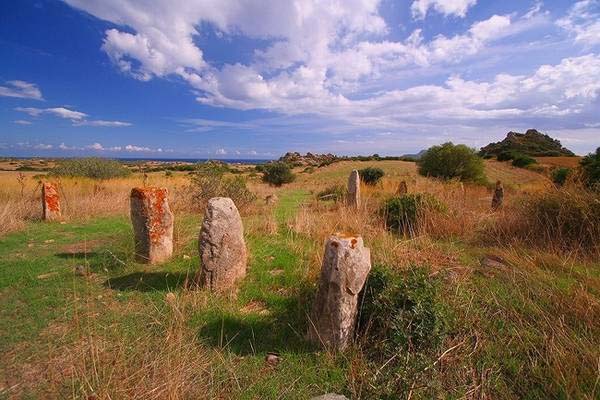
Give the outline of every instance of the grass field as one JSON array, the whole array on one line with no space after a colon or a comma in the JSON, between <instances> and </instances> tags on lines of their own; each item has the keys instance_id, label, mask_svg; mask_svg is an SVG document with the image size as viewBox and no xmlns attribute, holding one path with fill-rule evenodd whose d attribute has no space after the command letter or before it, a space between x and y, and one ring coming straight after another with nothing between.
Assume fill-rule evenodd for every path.
<instances>
[{"instance_id":1,"label":"grass field","mask_svg":"<svg viewBox=\"0 0 600 400\"><path fill-rule=\"evenodd\" d=\"M418 178L413 162L387 161L375 164L387 171L383 182L375 187L363 187L364 205L356 212L338 203L317 201L315 194L327 186L345 182L351 169L375 163L341 162L299 175L295 183L275 190L250 177L249 186L259 199L242 212L250 258L248 273L236 295L212 295L204 291L186 289L186 279L199 269L197 242L202 216L189 193L186 174L150 174L148 184L168 186L175 217L175 253L169 262L155 267L134 262L132 231L128 216L129 188L143 183L140 175L100 183L83 179L62 179L65 223L41 223L37 177L27 174L22 198L16 171L0 174L0 357L0 398L177 399L305 399L328 392L341 393L352 399L389 398L547 399L554 398L596 399L600 397L600 263L595 256L531 246L520 242L484 239L484 230L518 205L525 193L551 190L547 177L490 160L485 164L489 180L501 179L506 185L506 210L495 214L490 211L491 188ZM323 351L306 342L307 318L321 265L324 239L334 231L358 231L371 249L373 266L387 266L399 274L425 268L427 280L435 283L435 301L445 322L439 345L399 352L400 360L376 363L370 358L368 338L361 338L344 354ZM451 211L430 221L423 234L409 239L387 233L377 212L382 199L394 192L399 180L406 180L411 192L430 192L446 203ZM274 366L263 361L268 351L280 354L281 362ZM503 261L494 267L479 262L484 256L496 256ZM264 205L263 197L276 192L279 199L275 206ZM90 272L84 277L74 272L78 264Z\"/></svg>"}]
</instances>

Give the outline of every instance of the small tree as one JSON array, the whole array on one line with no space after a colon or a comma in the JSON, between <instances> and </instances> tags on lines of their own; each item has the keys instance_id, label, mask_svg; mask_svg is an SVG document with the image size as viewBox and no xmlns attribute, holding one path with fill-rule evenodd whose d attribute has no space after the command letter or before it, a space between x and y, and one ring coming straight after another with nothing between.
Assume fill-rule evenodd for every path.
<instances>
[{"instance_id":1,"label":"small tree","mask_svg":"<svg viewBox=\"0 0 600 400\"><path fill-rule=\"evenodd\" d=\"M418 170L421 175L436 177L447 179L458 178L463 181L482 182L486 180L484 169L483 160L478 156L476 151L463 144L455 145L450 142L435 146L428 149L417 162L418 164Z\"/></svg>"},{"instance_id":2,"label":"small tree","mask_svg":"<svg viewBox=\"0 0 600 400\"><path fill-rule=\"evenodd\" d=\"M363 169L359 170L359 174L362 181L363 182L368 185L376 185L377 183L385 174L383 170L379 168L368 167Z\"/></svg>"},{"instance_id":3,"label":"small tree","mask_svg":"<svg viewBox=\"0 0 600 400\"><path fill-rule=\"evenodd\" d=\"M264 165L262 169L263 175L263 181L272 185L276 186L280 186L284 184L293 182L295 180L295 176L292 171L289 165L285 163L281 162L276 162Z\"/></svg>"},{"instance_id":4,"label":"small tree","mask_svg":"<svg viewBox=\"0 0 600 400\"><path fill-rule=\"evenodd\" d=\"M591 153L586 156L580 161L580 165L583 173L583 178L586 185L590 188L600 190L600 147L597 148L595 153Z\"/></svg>"},{"instance_id":5,"label":"small tree","mask_svg":"<svg viewBox=\"0 0 600 400\"><path fill-rule=\"evenodd\" d=\"M569 168L561 167L552 171L552 178L553 182L557 185L560 186L564 185L568 177L571 173L571 169Z\"/></svg>"}]
</instances>

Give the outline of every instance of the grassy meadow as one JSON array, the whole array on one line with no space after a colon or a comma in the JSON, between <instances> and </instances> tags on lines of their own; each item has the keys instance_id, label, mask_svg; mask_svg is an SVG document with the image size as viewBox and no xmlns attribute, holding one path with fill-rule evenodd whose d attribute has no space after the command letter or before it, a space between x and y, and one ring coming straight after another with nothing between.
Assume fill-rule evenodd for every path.
<instances>
[{"instance_id":1,"label":"grassy meadow","mask_svg":"<svg viewBox=\"0 0 600 400\"><path fill-rule=\"evenodd\" d=\"M599 399L600 391L600 238L586 231L592 242L580 245L565 232L555 232L547 226L532 227L522 206L527 198L544 194L579 197L575 190L556 189L545 175L486 159L488 181L502 180L505 188L505 206L495 213L490 208L493 186L444 182L417 175L415 163L399 161L361 162L344 161L305 172L299 167L296 181L277 189L260 182L260 176L244 173L257 200L241 209L249 255L248 273L236 294L216 295L186 288L186 281L199 269L198 236L202 219L202 205L195 202L187 173L149 173L145 184L168 187L171 208L175 215L174 254L169 262L154 267L134 262L133 237L129 216L129 191L145 183L142 174L102 181L79 178L60 178L64 222L42 223L38 172L0 171L0 399L74 398L97 399L306 399L329 392L341 393L352 399L393 398L418 399ZM355 344L342 354L323 351L306 342L307 319L321 266L324 241L331 233L344 231L361 234L370 250L374 269L384 266L400 277L421 270L428 285L411 287L411 299L423 299L423 307L434 309L444 323L421 348L410 346L388 360L372 358L370 336L358 336ZM403 237L388 232L378 211L383 201L394 194L401 179L407 181L409 193L429 192L446 205L446 213L425 215L419 236ZM334 184L345 184L352 168L381 167L387 174L377 186L362 186L363 203L358 211L341 204L317 199L317 193ZM264 362L267 352L279 353L281 360L276 366ZM276 193L277 204L266 205L263 198ZM90 272L83 277L74 271L80 264ZM415 326L424 318L418 310L413 312ZM492 265L480 261L489 258L500 261Z\"/></svg>"}]
</instances>

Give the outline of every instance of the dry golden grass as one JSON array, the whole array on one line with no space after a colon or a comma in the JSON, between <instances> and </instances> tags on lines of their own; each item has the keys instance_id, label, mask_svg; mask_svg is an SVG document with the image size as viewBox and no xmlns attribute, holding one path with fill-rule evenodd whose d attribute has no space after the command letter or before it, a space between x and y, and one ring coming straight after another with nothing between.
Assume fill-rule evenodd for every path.
<instances>
[{"instance_id":1,"label":"dry golden grass","mask_svg":"<svg viewBox=\"0 0 600 400\"><path fill-rule=\"evenodd\" d=\"M581 160L581 157L576 156L574 157L534 157L539 164L554 167L558 167L577 168Z\"/></svg>"}]
</instances>

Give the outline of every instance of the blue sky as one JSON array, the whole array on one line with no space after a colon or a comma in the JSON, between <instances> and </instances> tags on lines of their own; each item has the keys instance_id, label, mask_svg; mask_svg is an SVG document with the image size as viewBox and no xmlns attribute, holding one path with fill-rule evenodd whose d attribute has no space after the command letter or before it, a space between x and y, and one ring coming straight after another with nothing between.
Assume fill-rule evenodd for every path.
<instances>
[{"instance_id":1,"label":"blue sky","mask_svg":"<svg viewBox=\"0 0 600 400\"><path fill-rule=\"evenodd\" d=\"M559 139L579 155L593 151L600 143L600 0L564 1L405 0L196 0L22 0L0 2L0 156L63 156L94 155L112 157L274 158L288 151L394 155L411 153L448 140L477 147L502 139L509 130L522 131L534 127Z\"/></svg>"}]
</instances>

